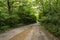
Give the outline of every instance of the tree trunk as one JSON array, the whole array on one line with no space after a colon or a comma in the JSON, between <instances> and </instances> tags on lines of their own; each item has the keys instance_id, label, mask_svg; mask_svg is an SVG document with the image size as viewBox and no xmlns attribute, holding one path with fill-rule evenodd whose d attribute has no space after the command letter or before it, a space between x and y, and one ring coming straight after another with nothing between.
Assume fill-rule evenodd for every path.
<instances>
[{"instance_id":1,"label":"tree trunk","mask_svg":"<svg viewBox=\"0 0 60 40\"><path fill-rule=\"evenodd\" d=\"M11 11L11 6L9 0L7 0L8 10L9 15Z\"/></svg>"}]
</instances>

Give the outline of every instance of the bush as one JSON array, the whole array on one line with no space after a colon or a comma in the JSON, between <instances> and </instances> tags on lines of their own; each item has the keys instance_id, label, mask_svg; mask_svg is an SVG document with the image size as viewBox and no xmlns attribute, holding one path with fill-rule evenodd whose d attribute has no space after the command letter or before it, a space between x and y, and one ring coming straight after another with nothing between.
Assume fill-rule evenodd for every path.
<instances>
[{"instance_id":1,"label":"bush","mask_svg":"<svg viewBox=\"0 0 60 40\"><path fill-rule=\"evenodd\" d=\"M7 19L6 19L5 23L8 25L12 27L15 25L19 24L19 20L20 18L16 15L9 15L11 16Z\"/></svg>"},{"instance_id":2,"label":"bush","mask_svg":"<svg viewBox=\"0 0 60 40\"><path fill-rule=\"evenodd\" d=\"M10 26L2 26L1 28L0 26L0 31L4 31L10 28Z\"/></svg>"},{"instance_id":3,"label":"bush","mask_svg":"<svg viewBox=\"0 0 60 40\"><path fill-rule=\"evenodd\" d=\"M60 7L59 3L60 1L58 0L55 1L51 0L53 1L49 0L45 2L45 5L43 1L43 6L41 6L45 8L44 9L42 8L44 10L40 11L43 13L41 14L40 12L41 16L40 14L40 20L39 18L40 23L42 23L46 29L50 31L52 33L57 36L60 36L60 9L59 5ZM51 3L52 3L52 4L51 5ZM57 4L56 5L56 3L57 3ZM42 4L41 3L41 5L42 5Z\"/></svg>"}]
</instances>

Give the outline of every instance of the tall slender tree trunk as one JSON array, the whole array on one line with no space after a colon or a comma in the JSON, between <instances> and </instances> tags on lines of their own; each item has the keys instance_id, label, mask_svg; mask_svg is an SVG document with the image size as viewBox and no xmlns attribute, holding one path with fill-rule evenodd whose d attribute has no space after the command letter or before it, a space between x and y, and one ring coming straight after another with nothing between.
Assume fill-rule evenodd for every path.
<instances>
[{"instance_id":1,"label":"tall slender tree trunk","mask_svg":"<svg viewBox=\"0 0 60 40\"><path fill-rule=\"evenodd\" d=\"M11 6L9 0L7 0L8 9L8 13L11 14Z\"/></svg>"}]
</instances>

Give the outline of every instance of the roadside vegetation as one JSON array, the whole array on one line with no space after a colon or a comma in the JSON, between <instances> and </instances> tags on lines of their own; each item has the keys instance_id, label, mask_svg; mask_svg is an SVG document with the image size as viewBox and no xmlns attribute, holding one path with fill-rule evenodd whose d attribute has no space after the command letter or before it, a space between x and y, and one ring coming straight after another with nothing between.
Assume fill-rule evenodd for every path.
<instances>
[{"instance_id":1,"label":"roadside vegetation","mask_svg":"<svg viewBox=\"0 0 60 40\"><path fill-rule=\"evenodd\" d=\"M40 11L39 20L42 25L48 30L56 36L60 36L60 0L44 0L46 1L42 0L38 0L37 2L40 6L39 5Z\"/></svg>"},{"instance_id":2,"label":"roadside vegetation","mask_svg":"<svg viewBox=\"0 0 60 40\"><path fill-rule=\"evenodd\" d=\"M0 31L4 31L10 28L12 28L23 25L34 23L36 23L36 15L35 17L36 10L32 8L34 7L32 7L33 5L32 1L26 0L0 0Z\"/></svg>"},{"instance_id":3,"label":"roadside vegetation","mask_svg":"<svg viewBox=\"0 0 60 40\"><path fill-rule=\"evenodd\" d=\"M48 30L56 36L60 36L60 0L0 0L0 31L4 30L2 31L4 31L8 29L12 28L23 25L30 24L38 22L40 22L41 26L42 25Z\"/></svg>"}]
</instances>

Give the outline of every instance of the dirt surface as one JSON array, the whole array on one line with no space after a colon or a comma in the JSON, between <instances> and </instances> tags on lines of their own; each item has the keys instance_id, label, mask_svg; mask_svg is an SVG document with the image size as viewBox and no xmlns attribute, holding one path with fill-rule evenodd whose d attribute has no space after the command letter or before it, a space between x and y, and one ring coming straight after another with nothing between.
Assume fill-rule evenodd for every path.
<instances>
[{"instance_id":1,"label":"dirt surface","mask_svg":"<svg viewBox=\"0 0 60 40\"><path fill-rule=\"evenodd\" d=\"M9 40L24 40L28 33L31 33L29 32L33 29L31 28L29 28L24 31L16 35Z\"/></svg>"},{"instance_id":2,"label":"dirt surface","mask_svg":"<svg viewBox=\"0 0 60 40\"><path fill-rule=\"evenodd\" d=\"M46 30L42 27L41 28L40 24L36 23L34 24L28 25L23 27L17 28L7 32L2 34L0 34L0 40L58 40L56 37L51 34Z\"/></svg>"}]
</instances>

